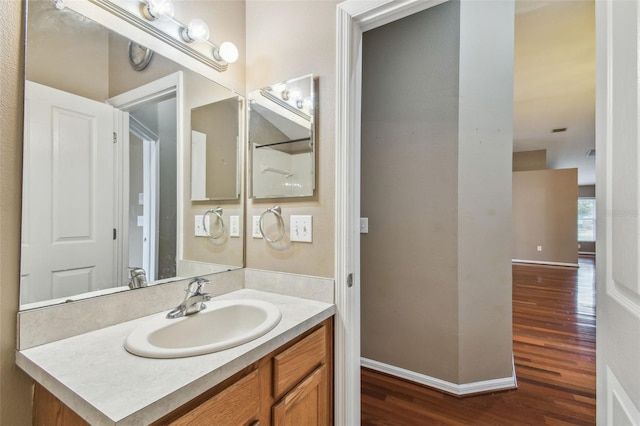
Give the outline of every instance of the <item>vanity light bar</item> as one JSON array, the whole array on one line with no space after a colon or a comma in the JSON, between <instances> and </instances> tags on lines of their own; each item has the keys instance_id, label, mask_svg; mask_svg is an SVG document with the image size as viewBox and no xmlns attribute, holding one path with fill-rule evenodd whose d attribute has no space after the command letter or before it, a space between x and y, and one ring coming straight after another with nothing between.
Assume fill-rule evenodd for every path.
<instances>
[{"instance_id":1,"label":"vanity light bar","mask_svg":"<svg viewBox=\"0 0 640 426\"><path fill-rule=\"evenodd\" d=\"M207 24L202 20L197 18L193 19L186 25L174 18L174 13L175 9L172 0L147 0L140 3L140 12L143 18L149 21L161 20L166 21L170 21L177 25L180 29L179 33L182 40L186 43L199 42L208 44L211 48L212 54L215 60L220 62L233 63L238 60L238 51L235 45L230 42L223 42L219 47L209 41L210 32Z\"/></svg>"},{"instance_id":2,"label":"vanity light bar","mask_svg":"<svg viewBox=\"0 0 640 426\"><path fill-rule=\"evenodd\" d=\"M130 10L118 5L113 0L86 0L91 4L95 5L152 36L160 40L179 51L219 72L225 72L228 68L228 64L236 61L238 57L238 51L234 44L229 42L222 43L219 47L208 41L204 42L211 46L210 55L205 54L189 46L189 43L181 38L176 38L166 33L154 25L149 22L160 19L159 12L155 9L144 11L150 0L142 1L137 14L134 10ZM182 29L188 27L174 19L166 11L171 6L162 6L167 8L164 13L169 15L169 19L164 18L162 19L172 21ZM63 10L65 7L64 0L51 0L56 9ZM150 13L146 17L145 13Z\"/></svg>"}]
</instances>

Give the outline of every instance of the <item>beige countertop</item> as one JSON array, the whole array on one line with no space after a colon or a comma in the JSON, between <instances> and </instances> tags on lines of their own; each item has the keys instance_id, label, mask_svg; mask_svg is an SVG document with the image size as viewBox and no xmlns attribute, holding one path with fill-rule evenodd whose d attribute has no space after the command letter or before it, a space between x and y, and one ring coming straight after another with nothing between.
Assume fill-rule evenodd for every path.
<instances>
[{"instance_id":1,"label":"beige countertop","mask_svg":"<svg viewBox=\"0 0 640 426\"><path fill-rule=\"evenodd\" d=\"M153 359L138 357L127 352L123 346L125 338L132 330L152 317L166 312L137 319L76 336L17 352L16 361L21 368L92 425L137 425L150 423L170 412L328 318L335 314L335 305L311 300L254 290L243 289L217 297L211 300L248 299L263 300L274 304L281 310L282 318L278 325L265 335L253 341L224 351L186 358L170 359Z\"/></svg>"}]
</instances>

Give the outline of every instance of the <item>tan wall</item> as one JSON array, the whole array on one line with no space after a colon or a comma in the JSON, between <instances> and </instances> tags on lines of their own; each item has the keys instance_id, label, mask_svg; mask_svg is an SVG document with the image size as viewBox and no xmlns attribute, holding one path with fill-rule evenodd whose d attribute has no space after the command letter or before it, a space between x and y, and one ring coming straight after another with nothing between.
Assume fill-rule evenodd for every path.
<instances>
[{"instance_id":1,"label":"tan wall","mask_svg":"<svg viewBox=\"0 0 640 426\"><path fill-rule=\"evenodd\" d=\"M318 108L316 152L316 173L317 177L315 196L297 199L248 200L246 224L248 232L246 240L246 267L329 277L334 277L334 219L335 197L334 161L335 149L335 18L337 1L292 2L286 1L250 1L246 3L247 49L247 92L281 81L312 73L318 78ZM287 229L287 234L282 242L271 246L263 239L251 238L251 223L253 215L259 215L274 204L280 204ZM309 214L313 216L313 243L290 243L288 236L289 218L290 214Z\"/></svg>"},{"instance_id":2,"label":"tan wall","mask_svg":"<svg viewBox=\"0 0 640 426\"><path fill-rule=\"evenodd\" d=\"M513 152L513 171L543 170L547 168L546 150L535 150L535 151Z\"/></svg>"},{"instance_id":3,"label":"tan wall","mask_svg":"<svg viewBox=\"0 0 640 426\"><path fill-rule=\"evenodd\" d=\"M191 143L185 143L183 148L183 164L184 170L183 193L184 213L183 222L183 247L184 259L217 264L242 267L244 259L242 195L239 200L219 201L209 201L191 202ZM195 215L203 215L207 210L221 205L223 209L223 218L228 231L229 219L231 215L240 215L240 238L226 238L222 240L215 240L194 236L195 220ZM192 73L186 73L184 78L186 103L184 110L184 117L185 123L191 123L191 109L212 103L229 97L230 91L222 89L222 86L213 87L210 81L196 76ZM191 132L188 126L185 126L184 141L191 141ZM242 146L237 149L242 150Z\"/></svg>"},{"instance_id":4,"label":"tan wall","mask_svg":"<svg viewBox=\"0 0 640 426\"><path fill-rule=\"evenodd\" d=\"M191 167L187 166L188 173L185 174L186 183L185 204L185 220L184 255L185 259L239 267L243 266L243 232L239 238L233 237L228 237L229 231L230 215L242 216L242 200L206 201L191 202ZM193 129L208 134L207 143L213 142L215 146L221 146L215 142L215 137L220 137L220 130L223 124L235 124L227 126L227 131L232 130L237 136L238 105L235 97L228 100L215 102L198 107L191 119ZM216 240L194 236L193 231L195 224L194 216L204 214L208 209L221 206L223 210L223 218L227 236ZM211 173L211 169L222 170L218 149L213 156L213 150L207 149L207 179L219 177ZM235 191L235 180L229 181L235 176L241 177L236 171L236 164L228 163L228 169L224 171L228 180L225 188L220 188L229 195ZM222 116L218 113L212 118L211 109L212 105L218 112L223 108ZM211 183L207 182L207 196L215 196L215 193L210 193ZM190 162L191 154L190 150L184 152ZM215 215L212 214L210 221L214 223ZM232 153L226 152L227 158L231 158ZM240 145L236 148L241 151L244 147Z\"/></svg>"},{"instance_id":5,"label":"tan wall","mask_svg":"<svg viewBox=\"0 0 640 426\"><path fill-rule=\"evenodd\" d=\"M27 31L27 62L26 71L27 79L54 88L102 102L108 97L109 49L109 31L93 24L87 25L77 20L74 13L61 12L55 9L50 1L40 0L29 0L29 17ZM83 26L82 37L78 36L77 28ZM55 15L55 20L50 19Z\"/></svg>"},{"instance_id":6,"label":"tan wall","mask_svg":"<svg viewBox=\"0 0 640 426\"><path fill-rule=\"evenodd\" d=\"M363 47L362 217L369 217L369 233L361 235L362 353L364 357L454 383L468 383L512 376L511 307L511 160L513 79L513 7L506 2L482 3L452 1L365 33ZM394 50L386 46L404 46Z\"/></svg>"},{"instance_id":7,"label":"tan wall","mask_svg":"<svg viewBox=\"0 0 640 426\"><path fill-rule=\"evenodd\" d=\"M16 317L19 301L19 271L21 206L21 174L22 158L23 86L24 66L22 28L23 2L15 1L3 2L0 11L0 70L0 151L0 378L0 424L5 425L18 426L31 424L31 401L32 380L15 365L16 333Z\"/></svg>"},{"instance_id":8,"label":"tan wall","mask_svg":"<svg viewBox=\"0 0 640 426\"><path fill-rule=\"evenodd\" d=\"M134 71L128 64L128 58L121 53L126 51L127 41L119 36L111 36L110 81L110 95L114 96L183 69L184 96L183 123L191 123L191 109L200 107L227 98L233 94L229 89L192 72L165 58L156 55L147 68L141 72ZM239 267L243 265L244 254L242 238L227 238L223 241L194 236L195 221L193 216L201 215L211 208L222 206L224 210L223 218L228 227L230 214L242 216L242 200L191 202L191 128L187 124L183 129L183 140L187 142L183 147L183 168L184 172L183 187L183 259ZM244 5L240 2L230 2L235 4L244 11Z\"/></svg>"},{"instance_id":9,"label":"tan wall","mask_svg":"<svg viewBox=\"0 0 640 426\"><path fill-rule=\"evenodd\" d=\"M578 260L577 235L577 200L578 196L577 169L561 169L555 170L513 172L513 259L554 262L576 264ZM537 252L537 246L542 246L542 252Z\"/></svg>"}]
</instances>

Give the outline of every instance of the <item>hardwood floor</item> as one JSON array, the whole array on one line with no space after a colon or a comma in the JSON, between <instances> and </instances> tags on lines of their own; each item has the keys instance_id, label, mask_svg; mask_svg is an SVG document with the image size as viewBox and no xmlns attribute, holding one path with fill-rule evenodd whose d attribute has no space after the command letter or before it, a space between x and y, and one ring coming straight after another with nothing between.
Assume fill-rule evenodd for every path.
<instances>
[{"instance_id":1,"label":"hardwood floor","mask_svg":"<svg viewBox=\"0 0 640 426\"><path fill-rule=\"evenodd\" d=\"M362 424L395 426L408 425L547 425L558 426L595 424L595 263L592 257L580 257L580 269L570 268L518 265L513 266L513 346L518 386L517 390L460 398L447 395L429 388L367 369L362 369Z\"/></svg>"}]
</instances>

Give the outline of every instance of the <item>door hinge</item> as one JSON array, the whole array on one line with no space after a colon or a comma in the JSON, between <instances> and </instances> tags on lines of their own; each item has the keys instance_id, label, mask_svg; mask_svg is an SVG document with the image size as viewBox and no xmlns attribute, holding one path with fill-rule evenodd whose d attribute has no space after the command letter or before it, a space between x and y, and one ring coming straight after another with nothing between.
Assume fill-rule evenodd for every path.
<instances>
[{"instance_id":1,"label":"door hinge","mask_svg":"<svg viewBox=\"0 0 640 426\"><path fill-rule=\"evenodd\" d=\"M116 240L117 236L117 231L114 227L113 229L113 240Z\"/></svg>"},{"instance_id":2,"label":"door hinge","mask_svg":"<svg viewBox=\"0 0 640 426\"><path fill-rule=\"evenodd\" d=\"M113 132L113 142L114 144L117 143L117 133L115 132Z\"/></svg>"},{"instance_id":3,"label":"door hinge","mask_svg":"<svg viewBox=\"0 0 640 426\"><path fill-rule=\"evenodd\" d=\"M347 285L348 287L352 287L353 285L353 273L349 273L347 279Z\"/></svg>"}]
</instances>

